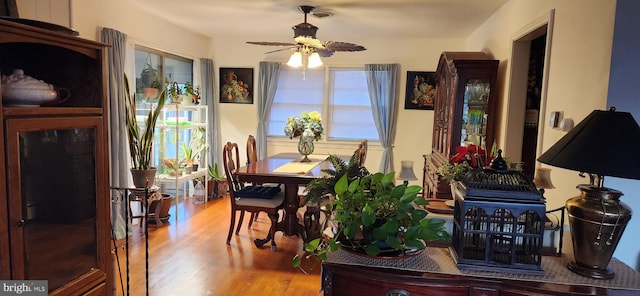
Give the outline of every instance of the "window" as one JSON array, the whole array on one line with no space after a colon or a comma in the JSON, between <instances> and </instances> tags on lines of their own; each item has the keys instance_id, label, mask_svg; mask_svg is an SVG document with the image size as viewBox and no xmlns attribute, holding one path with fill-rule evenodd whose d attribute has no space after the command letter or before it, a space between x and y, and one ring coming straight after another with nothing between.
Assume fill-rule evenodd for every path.
<instances>
[{"instance_id":1,"label":"window","mask_svg":"<svg viewBox=\"0 0 640 296\"><path fill-rule=\"evenodd\" d=\"M168 83L177 82L184 92L184 84L187 82L193 83L193 60L148 48L137 46L135 50L136 88L137 96L154 99L145 88L155 88L160 89Z\"/></svg>"},{"instance_id":2,"label":"window","mask_svg":"<svg viewBox=\"0 0 640 296\"><path fill-rule=\"evenodd\" d=\"M284 127L288 118L299 115L301 111L318 111L322 114L326 140L360 140L364 139L378 141L378 134L373 120L365 73L362 68L328 68L324 70L306 70L303 79L300 69L282 68L280 74L277 89L272 107L269 128L269 136L284 136Z\"/></svg>"},{"instance_id":3,"label":"window","mask_svg":"<svg viewBox=\"0 0 640 296\"><path fill-rule=\"evenodd\" d=\"M136 78L135 82L137 111L138 115L146 116L150 109L156 104L159 93L164 87L168 93L170 84L176 81L184 94L184 83L189 82L193 84L193 60L152 49L139 46L135 47L135 68ZM154 156L161 155L179 155L180 151L177 151L176 145L170 143L175 143L177 137L183 137L172 131L168 131L165 133L156 133L156 142L165 144L154 145ZM187 120L192 120L191 116L193 112L180 111L178 115L174 110L173 112L167 112L165 116L175 118L188 117ZM184 130L184 140L187 144L191 140L192 134L190 130ZM161 167L162 159L155 158L153 161L155 167Z\"/></svg>"}]
</instances>

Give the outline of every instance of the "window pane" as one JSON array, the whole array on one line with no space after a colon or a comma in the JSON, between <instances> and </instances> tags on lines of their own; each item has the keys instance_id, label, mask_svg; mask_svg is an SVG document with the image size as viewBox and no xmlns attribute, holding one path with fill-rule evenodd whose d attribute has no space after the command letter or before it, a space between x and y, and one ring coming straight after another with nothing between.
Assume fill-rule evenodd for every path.
<instances>
[{"instance_id":1,"label":"window pane","mask_svg":"<svg viewBox=\"0 0 640 296\"><path fill-rule=\"evenodd\" d=\"M283 68L280 73L278 86L271 112L269 131L269 136L284 136L284 127L288 118L299 115L301 111L319 111L323 117L323 123L327 140L360 140L365 139L378 141L378 134L373 119L364 69L358 68L331 68L329 72L330 82L325 84L325 70L307 70L303 81L300 69ZM325 92L326 88L329 97L325 98ZM323 109L325 102L328 107Z\"/></svg>"},{"instance_id":2,"label":"window pane","mask_svg":"<svg viewBox=\"0 0 640 296\"><path fill-rule=\"evenodd\" d=\"M330 72L330 77L332 86L329 97L330 116L328 123L329 128L327 134L329 139L359 139L378 140L378 134L373 119L365 73L362 69L340 69L332 68Z\"/></svg>"},{"instance_id":3,"label":"window pane","mask_svg":"<svg viewBox=\"0 0 640 296\"><path fill-rule=\"evenodd\" d=\"M305 76L303 81L300 69L291 69L283 68L280 73L277 89L272 107L268 135L271 136L284 136L284 129L286 122L289 117L298 116L303 111L317 111L322 114L322 109L324 94L324 71L320 70L306 70Z\"/></svg>"},{"instance_id":4,"label":"window pane","mask_svg":"<svg viewBox=\"0 0 640 296\"><path fill-rule=\"evenodd\" d=\"M140 117L139 125L145 124L141 120L146 118L150 109L154 108L157 103L156 97L148 96L149 92L143 88L144 79L141 79L141 74L149 63L157 73L158 78L162 81L161 86L165 83L177 82L180 89L184 92L184 87L186 82L193 83L193 60L183 57L148 48L137 46L135 51L136 69L136 90L138 93L136 98L144 98L136 101L137 107L137 113ZM162 167L163 155L179 155L180 151L176 147L176 140L178 136L188 144L191 139L191 134L187 129L179 135L170 131L163 133L156 133L155 143L161 143L158 145L154 145L154 154L153 165L157 167ZM190 118L191 112L181 112L177 116L175 111L168 111L162 116L173 117L184 117L188 120L193 120ZM171 86L167 84L167 92Z\"/></svg>"}]
</instances>

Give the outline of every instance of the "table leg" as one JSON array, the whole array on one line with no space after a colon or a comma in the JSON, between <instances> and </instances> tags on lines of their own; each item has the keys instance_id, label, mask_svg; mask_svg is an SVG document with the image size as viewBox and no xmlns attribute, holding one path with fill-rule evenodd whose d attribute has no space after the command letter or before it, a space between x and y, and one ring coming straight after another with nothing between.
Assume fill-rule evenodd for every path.
<instances>
[{"instance_id":1,"label":"table leg","mask_svg":"<svg viewBox=\"0 0 640 296\"><path fill-rule=\"evenodd\" d=\"M298 184L285 184L285 198L284 215L282 223L283 225L283 233L288 236L295 235L306 237L306 232L304 228L298 221L297 212L299 207L300 201L298 194Z\"/></svg>"},{"instance_id":2,"label":"table leg","mask_svg":"<svg viewBox=\"0 0 640 296\"><path fill-rule=\"evenodd\" d=\"M307 233L305 227L298 222L297 211L299 207L300 199L298 195L298 188L299 184L285 184L285 190L284 213L283 219L276 226L275 232L281 231L285 235L289 236L294 235L302 237L305 242L307 241ZM255 239L254 243L257 247L261 247L272 239L271 234L269 234L265 239Z\"/></svg>"}]
</instances>

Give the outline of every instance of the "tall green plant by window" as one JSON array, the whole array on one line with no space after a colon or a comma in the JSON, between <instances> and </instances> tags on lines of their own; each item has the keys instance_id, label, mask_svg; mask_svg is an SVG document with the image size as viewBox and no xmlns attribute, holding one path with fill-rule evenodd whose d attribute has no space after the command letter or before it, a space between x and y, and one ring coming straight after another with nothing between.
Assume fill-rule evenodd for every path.
<instances>
[{"instance_id":1,"label":"tall green plant by window","mask_svg":"<svg viewBox=\"0 0 640 296\"><path fill-rule=\"evenodd\" d=\"M156 108L149 111L143 127L139 126L136 116L136 103L135 94L130 94L129 84L127 76L125 74L124 79L126 98L125 110L126 116L126 123L128 134L129 145L133 169L144 170L151 168L151 158L153 151L153 144L156 122L161 111L165 104L166 98L166 93L162 89Z\"/></svg>"}]
</instances>

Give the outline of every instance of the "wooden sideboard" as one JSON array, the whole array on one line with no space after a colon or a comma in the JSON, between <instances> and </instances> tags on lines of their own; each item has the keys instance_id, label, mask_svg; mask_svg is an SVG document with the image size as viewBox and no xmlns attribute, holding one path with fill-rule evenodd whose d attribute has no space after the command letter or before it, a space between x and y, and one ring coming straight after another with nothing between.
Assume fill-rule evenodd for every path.
<instances>
[{"instance_id":1,"label":"wooden sideboard","mask_svg":"<svg viewBox=\"0 0 640 296\"><path fill-rule=\"evenodd\" d=\"M464 295L479 296L489 296L592 295L640 295L640 274L615 259L610 266L614 266L618 278L613 282L583 278L574 274L565 268L568 257L546 257L547 276L539 276L510 274L498 275L476 271L462 271L455 269L455 263L448 261L446 248L436 248L428 247L421 256L430 256L429 251L441 258L433 260L433 268L421 270L414 268L413 263L420 260L408 259L380 259L375 260L356 258L361 256L349 254L341 250L338 256L332 256L322 264L322 286L325 296L358 295L413 296L417 295L442 296ZM362 262L383 262L383 264L366 265ZM403 263L397 260L410 260Z\"/></svg>"}]
</instances>

